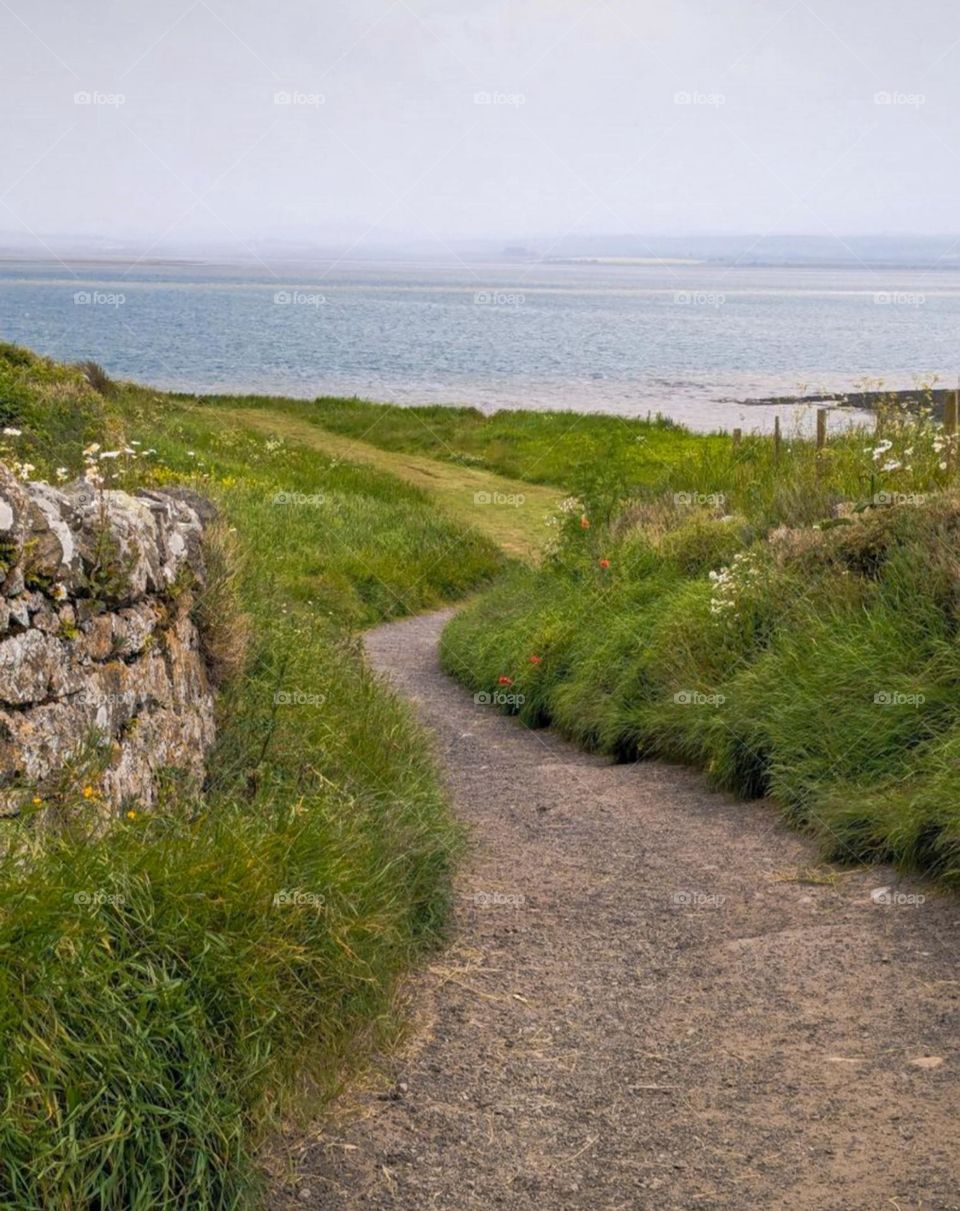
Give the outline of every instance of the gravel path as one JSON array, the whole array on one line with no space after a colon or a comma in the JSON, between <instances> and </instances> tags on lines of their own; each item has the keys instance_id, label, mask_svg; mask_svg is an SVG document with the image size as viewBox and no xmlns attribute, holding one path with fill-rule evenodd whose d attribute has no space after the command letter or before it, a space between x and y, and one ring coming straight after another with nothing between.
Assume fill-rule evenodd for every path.
<instances>
[{"instance_id":1,"label":"gravel path","mask_svg":"<svg viewBox=\"0 0 960 1211\"><path fill-rule=\"evenodd\" d=\"M370 661L410 697L433 732L457 810L469 826L474 847L459 876L455 938L409 988L415 1026L403 1051L383 1061L386 1082L351 1095L349 1106L291 1149L293 1180L275 1195L275 1208L490 1209L779 1209L794 1211L943 1211L960 1208L960 1056L957 1049L959 902L881 869L851 872L821 867L809 843L783 827L769 805L740 803L707 791L697 773L661 764L613 765L482 706L439 671L436 649L444 613L383 626L366 637ZM870 891L882 887L923 902L875 903Z\"/></svg>"}]
</instances>

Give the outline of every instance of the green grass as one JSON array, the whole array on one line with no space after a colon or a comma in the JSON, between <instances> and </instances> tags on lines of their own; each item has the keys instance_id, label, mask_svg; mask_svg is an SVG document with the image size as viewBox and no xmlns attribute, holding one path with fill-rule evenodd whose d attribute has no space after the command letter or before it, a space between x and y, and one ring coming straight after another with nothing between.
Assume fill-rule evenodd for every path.
<instances>
[{"instance_id":1,"label":"green grass","mask_svg":"<svg viewBox=\"0 0 960 1211\"><path fill-rule=\"evenodd\" d=\"M697 503L693 470L679 462L672 473L673 492L629 494L625 487L572 503L560 522L554 548L542 570L517 569L448 624L443 641L444 666L474 689L493 692L508 678L522 718L533 727L551 723L574 741L626 761L660 757L703 766L714 786L745 796L773 795L791 822L817 836L830 856L848 861L885 859L960 886L960 657L960 561L960 499L949 485L954 471L940 467L942 437L923 420L890 424L887 437L910 458L910 466L881 471L891 453L860 433L833 445L819 474L813 449L795 448L777 476L763 472L773 450L758 439L748 447L757 470L742 484L737 463L720 463L707 447L698 475L724 499ZM851 497L840 505L843 482Z\"/></svg>"},{"instance_id":2,"label":"green grass","mask_svg":"<svg viewBox=\"0 0 960 1211\"><path fill-rule=\"evenodd\" d=\"M119 428L108 401L92 389L81 371L40 357L21 347L0 342L0 430L20 430L20 436L0 436L0 457L12 457L37 468L37 473L50 477L63 462L76 474L82 469L81 452L85 444L97 438L113 439L119 434Z\"/></svg>"},{"instance_id":3,"label":"green grass","mask_svg":"<svg viewBox=\"0 0 960 1211\"><path fill-rule=\"evenodd\" d=\"M451 863L459 842L423 736L407 709L365 670L356 629L451 600L495 576L504 560L487 537L444 516L425 492L375 468L327 458L143 388L118 384L101 398L77 372L4 348L0 352L0 401L6 409L8 459L35 463L37 474L79 469L81 444L91 439L140 441L141 456L113 463L124 486L187 481L217 500L238 552L238 600L253 637L244 673L224 686L208 787L201 802L183 800L172 783L162 811L124 821L95 841L83 835L82 767L59 791L66 828L36 836L25 823L4 822L9 849L0 874L0 1157L0 1206L31 1209L225 1208L255 1205L259 1185L253 1155L273 1126L305 1096L326 1098L375 1041L397 1029L392 997L397 977L443 933ZM221 624L241 624L228 609Z\"/></svg>"},{"instance_id":4,"label":"green grass","mask_svg":"<svg viewBox=\"0 0 960 1211\"><path fill-rule=\"evenodd\" d=\"M358 444L356 448L428 457L435 462L493 473L532 484L547 485L589 501L594 522L607 523L628 504L682 494L695 498L718 498L727 512L739 512L764 525L809 524L829 515L839 501L872 498L877 492L924 492L943 487L948 478L939 466L943 456L930 445L936 431L931 393L922 394L920 414L906 412L894 396L878 401L878 433L846 428L842 411L829 417L830 441L823 452L786 425L778 456L770 437L749 434L736 446L728 435L697 435L661 417L642 419L570 412L500 411L487 416L472 408L406 407L349 399L319 398L311 402L274 397L204 397L201 406L270 415L277 424L286 416L302 433L306 425ZM870 453L881 439L891 442L886 456L874 459ZM901 462L909 471L882 471L887 459Z\"/></svg>"},{"instance_id":5,"label":"green grass","mask_svg":"<svg viewBox=\"0 0 960 1211\"><path fill-rule=\"evenodd\" d=\"M218 420L228 426L254 427L258 432L322 452L327 458L371 465L423 490L445 513L467 527L480 530L508 555L530 561L537 559L548 536L545 520L554 513L560 498L560 491L511 479L480 468L414 454L384 450L352 437L346 437L321 428L293 412L251 408L232 408L219 404L215 410Z\"/></svg>"},{"instance_id":6,"label":"green grass","mask_svg":"<svg viewBox=\"0 0 960 1211\"><path fill-rule=\"evenodd\" d=\"M12 821L0 885L0 1158L0 1205L19 1209L237 1208L257 1201L256 1149L309 1087L325 1098L371 1047L396 1029L395 981L443 932L452 860L459 844L423 736L406 709L365 670L356 631L381 620L440 605L501 578L446 629L444 664L472 687L498 691L507 677L531 727L551 723L584 745L629 760L658 755L703 765L715 785L746 795L774 794L792 822L821 836L829 853L852 860L883 858L960 880L960 724L957 647L960 510L930 421L884 416L887 451L862 433L834 439L825 454L791 439L776 462L770 440L695 436L669 424L560 413L479 413L466 409L403 409L351 400L189 399L95 378L0 345L0 414L7 429L0 455L47 478L80 471L84 442L139 442L140 456L112 463L119 485L190 483L217 501L236 547L238 602L215 602L219 646L229 648L231 625L254 636L244 671L223 687L218 743L202 801L185 800L171 782L163 811L134 818L94 841L82 836L82 757L62 787L64 830L39 837ZM542 514L559 495L569 494L540 569L508 564L501 550L529 558L540 548ZM539 486L518 509L475 508L473 491L516 491L518 482Z\"/></svg>"},{"instance_id":7,"label":"green grass","mask_svg":"<svg viewBox=\"0 0 960 1211\"><path fill-rule=\"evenodd\" d=\"M504 560L491 541L475 529L468 529L444 516L426 492L388 473L298 444L281 431L270 435L203 409L166 410L161 428L151 418L155 405L135 391L120 400L129 432L143 433L142 445L156 447L159 469L129 471L137 479L186 482L221 501L240 535L250 538L250 560L262 592L269 586L282 590L286 601L310 607L313 615L330 616L352 628L427 609L460 595L497 572Z\"/></svg>"},{"instance_id":8,"label":"green grass","mask_svg":"<svg viewBox=\"0 0 960 1211\"><path fill-rule=\"evenodd\" d=\"M274 397L210 397L204 397L204 405L264 409L300 418L331 432L389 451L412 453L533 483L574 488L584 476L592 479L599 469L617 467L626 482L657 483L665 468L710 444L720 446L722 439L700 437L662 418L644 420L564 411L536 412L503 410L487 416L472 408L433 406L407 407L353 399L321 398L311 402Z\"/></svg>"}]
</instances>

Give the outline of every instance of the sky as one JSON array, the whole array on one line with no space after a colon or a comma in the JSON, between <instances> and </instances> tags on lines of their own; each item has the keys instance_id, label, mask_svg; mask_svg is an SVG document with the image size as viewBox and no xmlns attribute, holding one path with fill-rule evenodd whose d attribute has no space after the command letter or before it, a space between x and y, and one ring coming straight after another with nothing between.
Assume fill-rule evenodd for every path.
<instances>
[{"instance_id":1,"label":"sky","mask_svg":"<svg viewBox=\"0 0 960 1211\"><path fill-rule=\"evenodd\" d=\"M0 233L37 250L60 234L130 242L159 252L180 245L242 246L248 241L277 240L367 249L392 242L556 238L579 233L719 234L753 232L814 234L955 233L960 229L960 12L954 0L521 0L163 0L133 5L127 0L0 0Z\"/></svg>"}]
</instances>

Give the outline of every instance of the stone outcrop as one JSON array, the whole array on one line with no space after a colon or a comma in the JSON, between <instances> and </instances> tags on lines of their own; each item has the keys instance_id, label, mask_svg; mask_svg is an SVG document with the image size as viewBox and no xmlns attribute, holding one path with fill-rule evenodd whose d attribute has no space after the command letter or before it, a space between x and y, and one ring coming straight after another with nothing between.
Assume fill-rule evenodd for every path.
<instances>
[{"instance_id":1,"label":"stone outcrop","mask_svg":"<svg viewBox=\"0 0 960 1211\"><path fill-rule=\"evenodd\" d=\"M211 506L186 491L125 493L94 488L81 479L60 489L41 482L22 483L0 465L0 816L16 816L39 804L55 806L70 790L71 779L87 786L88 809L101 820L121 812L152 808L163 780L171 776L198 785L204 776L204 759L214 739L214 696L191 609L205 582L202 537Z\"/></svg>"}]
</instances>

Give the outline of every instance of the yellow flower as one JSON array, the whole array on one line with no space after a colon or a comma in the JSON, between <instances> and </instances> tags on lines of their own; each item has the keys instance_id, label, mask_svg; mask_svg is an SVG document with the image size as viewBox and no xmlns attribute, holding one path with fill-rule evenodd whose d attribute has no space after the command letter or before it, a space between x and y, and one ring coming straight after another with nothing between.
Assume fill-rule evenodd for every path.
<instances>
[{"instance_id":1,"label":"yellow flower","mask_svg":"<svg viewBox=\"0 0 960 1211\"><path fill-rule=\"evenodd\" d=\"M128 819L132 820L136 818L137 812L133 810L129 810L126 814Z\"/></svg>"},{"instance_id":2,"label":"yellow flower","mask_svg":"<svg viewBox=\"0 0 960 1211\"><path fill-rule=\"evenodd\" d=\"M96 793L93 787L88 785L83 788L82 794L85 799L89 799L95 796Z\"/></svg>"},{"instance_id":3,"label":"yellow flower","mask_svg":"<svg viewBox=\"0 0 960 1211\"><path fill-rule=\"evenodd\" d=\"M34 796L31 803L35 806L39 806L42 805L42 798L38 796Z\"/></svg>"}]
</instances>

